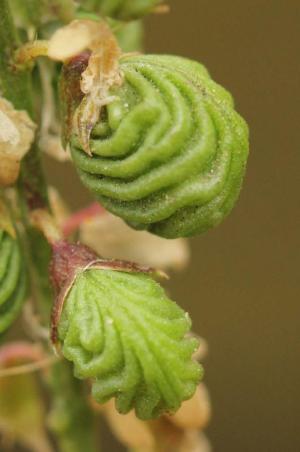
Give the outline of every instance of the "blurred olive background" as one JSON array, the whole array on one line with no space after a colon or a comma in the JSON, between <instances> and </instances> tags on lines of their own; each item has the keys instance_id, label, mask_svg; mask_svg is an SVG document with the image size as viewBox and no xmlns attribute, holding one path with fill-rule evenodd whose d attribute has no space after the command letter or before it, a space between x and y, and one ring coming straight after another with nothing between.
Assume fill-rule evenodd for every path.
<instances>
[{"instance_id":1,"label":"blurred olive background","mask_svg":"<svg viewBox=\"0 0 300 452\"><path fill-rule=\"evenodd\" d=\"M184 273L173 276L171 287L173 297L189 310L194 322L194 329L209 342L209 356L205 362L205 380L210 390L213 406L213 418L207 433L216 452L295 452L300 450L300 437L298 431L298 419L300 400L299 325L300 321L299 260L299 214L300 168L299 130L300 36L300 0L171 0L171 14L147 19L146 47L148 52L177 54L199 60L208 67L214 79L229 89L235 97L237 109L249 122L251 133L251 150L247 175L238 205L228 219L217 229L192 240L192 263ZM62 185L72 207L86 202L87 194L80 186L75 171L70 170L66 181L65 168L49 161L48 167L54 181ZM104 452L124 450L108 437Z\"/></svg>"}]
</instances>

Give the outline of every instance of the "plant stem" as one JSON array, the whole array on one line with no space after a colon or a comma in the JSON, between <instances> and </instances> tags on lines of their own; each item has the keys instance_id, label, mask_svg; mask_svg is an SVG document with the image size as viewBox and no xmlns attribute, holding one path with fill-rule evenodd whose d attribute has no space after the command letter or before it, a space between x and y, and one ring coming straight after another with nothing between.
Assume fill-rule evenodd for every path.
<instances>
[{"instance_id":1,"label":"plant stem","mask_svg":"<svg viewBox=\"0 0 300 452\"><path fill-rule=\"evenodd\" d=\"M32 288L37 294L36 300L38 309L48 324L50 318L49 314L51 306L51 291L48 278L48 267L50 256L50 248L44 236L31 225L30 213L37 209L49 210L47 186L41 166L40 153L37 144L34 144L22 162L22 168L19 180L18 189L21 213L26 233L26 244L28 263L30 267L34 267L34 277ZM92 443L93 433L92 416L83 393L82 383L74 379L67 364L63 362L55 364L50 372L49 387L54 402L53 411L59 417L63 412L57 410L57 406L63 406L63 411L67 416L67 424L62 428L63 423L58 419L60 427L53 429L57 436L60 452L91 452L95 450ZM14 55L20 44L17 31L14 25L9 5L9 0L0 0L0 91L2 96L11 101L16 109L25 110L35 120L35 114L33 106L33 96L31 76L28 71L17 69L13 62Z\"/></svg>"},{"instance_id":2,"label":"plant stem","mask_svg":"<svg viewBox=\"0 0 300 452\"><path fill-rule=\"evenodd\" d=\"M7 0L0 0L0 88L1 94L12 102L16 109L23 109L27 111L32 118L33 112L30 77L28 73L24 71L16 71L12 61L13 54L19 45L19 41L16 30L14 26L8 2Z\"/></svg>"},{"instance_id":3,"label":"plant stem","mask_svg":"<svg viewBox=\"0 0 300 452\"><path fill-rule=\"evenodd\" d=\"M0 0L0 91L5 98L11 101L16 109L21 110L26 110L33 120L36 120L33 105L33 93L30 73L26 70L18 70L14 64L14 55L20 44L17 32L13 22L8 0ZM22 184L24 191L25 199L29 209L48 207L47 189L40 161L39 150L35 143L22 162Z\"/></svg>"},{"instance_id":4,"label":"plant stem","mask_svg":"<svg viewBox=\"0 0 300 452\"><path fill-rule=\"evenodd\" d=\"M18 183L18 190L21 214L27 233L27 240L26 247L29 251L28 256L30 266L33 270L34 278L33 288L39 299L40 309L45 317L50 311L50 302L51 292L47 276L47 269L50 256L50 249L46 241L40 233L30 226L29 212L36 208L48 208L47 187L41 165L39 152L36 142L22 161L21 172L21 176ZM13 57L20 43L16 29L14 25L8 0L0 0L0 86L1 94L7 99L12 102L15 108L21 110L26 110L33 120L35 119L33 104L33 93L30 72L23 70L18 70L13 63Z\"/></svg>"}]
</instances>

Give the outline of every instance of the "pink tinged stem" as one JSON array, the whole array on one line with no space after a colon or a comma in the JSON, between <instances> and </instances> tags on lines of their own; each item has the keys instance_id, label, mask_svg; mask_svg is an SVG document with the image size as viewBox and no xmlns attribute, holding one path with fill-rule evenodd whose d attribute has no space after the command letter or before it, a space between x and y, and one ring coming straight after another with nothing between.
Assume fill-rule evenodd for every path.
<instances>
[{"instance_id":1,"label":"pink tinged stem","mask_svg":"<svg viewBox=\"0 0 300 452\"><path fill-rule=\"evenodd\" d=\"M64 237L68 237L73 233L80 227L82 223L86 222L100 215L105 215L106 211L100 204L95 202L88 206L78 211L73 214L67 219L63 225L62 230Z\"/></svg>"},{"instance_id":2,"label":"pink tinged stem","mask_svg":"<svg viewBox=\"0 0 300 452\"><path fill-rule=\"evenodd\" d=\"M38 361L45 357L45 356L40 347L35 344L28 342L22 341L18 341L3 345L0 349L0 367L6 367L10 365L15 362L22 361Z\"/></svg>"}]
</instances>

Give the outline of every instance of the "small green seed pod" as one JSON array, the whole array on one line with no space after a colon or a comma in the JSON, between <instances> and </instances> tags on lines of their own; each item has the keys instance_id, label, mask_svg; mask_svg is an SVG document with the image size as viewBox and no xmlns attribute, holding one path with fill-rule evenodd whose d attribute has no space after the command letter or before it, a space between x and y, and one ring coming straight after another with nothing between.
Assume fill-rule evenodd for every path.
<instances>
[{"instance_id":1,"label":"small green seed pod","mask_svg":"<svg viewBox=\"0 0 300 452\"><path fill-rule=\"evenodd\" d=\"M86 7L103 15L112 17L123 20L129 20L138 18L151 12L157 6L163 1L161 0L86 0L81 2L83 7L87 8Z\"/></svg>"},{"instance_id":2,"label":"small green seed pod","mask_svg":"<svg viewBox=\"0 0 300 452\"><path fill-rule=\"evenodd\" d=\"M26 295L26 277L25 270L19 243L17 239L13 237L7 232L2 229L0 231L0 334L7 330L16 318L20 311Z\"/></svg>"},{"instance_id":3,"label":"small green seed pod","mask_svg":"<svg viewBox=\"0 0 300 452\"><path fill-rule=\"evenodd\" d=\"M126 53L133 52L142 51L143 47L144 37L144 30L142 20L137 20L139 21L135 21L127 23L120 23L118 27L116 24L116 31L114 32L117 38L119 44L122 51Z\"/></svg>"},{"instance_id":4,"label":"small green seed pod","mask_svg":"<svg viewBox=\"0 0 300 452\"><path fill-rule=\"evenodd\" d=\"M104 207L125 220L128 224L137 229L146 229L153 233L168 238L196 235L218 225L231 210L239 195L248 153L248 129L244 120L236 113L231 95L211 79L207 71L201 64L180 57L147 55L122 58L119 65L124 77L122 85L111 89L111 94L117 97L102 112L100 121L93 131L90 143L91 156L87 155L74 133L71 145L72 156L82 181L94 194Z\"/></svg>"},{"instance_id":5,"label":"small green seed pod","mask_svg":"<svg viewBox=\"0 0 300 452\"><path fill-rule=\"evenodd\" d=\"M92 394L98 403L103 403L115 396L116 406L120 413L126 413L134 408L138 417L142 419L154 418L165 412L175 412L183 401L192 397L202 375L202 368L192 357L198 346L198 340L188 334L191 327L191 321L186 313L167 297L160 285L143 269L133 264L117 261L92 261L89 268L83 260L80 265L80 252L86 253L86 248L58 243L57 264L52 265L53 281L61 279L61 274L70 275L69 267L75 259L75 272L58 297L60 307L56 304L52 318L56 331L54 337L52 329L52 341L61 344L61 351L64 357L73 362L75 376L82 379L92 378ZM63 257L64 247L68 253Z\"/></svg>"}]
</instances>

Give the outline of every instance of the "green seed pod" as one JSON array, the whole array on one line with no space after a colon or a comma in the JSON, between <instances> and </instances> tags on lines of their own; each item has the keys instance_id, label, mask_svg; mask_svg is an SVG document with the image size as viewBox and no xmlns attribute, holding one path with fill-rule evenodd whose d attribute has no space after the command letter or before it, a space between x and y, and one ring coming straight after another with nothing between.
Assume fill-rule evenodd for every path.
<instances>
[{"instance_id":1,"label":"green seed pod","mask_svg":"<svg viewBox=\"0 0 300 452\"><path fill-rule=\"evenodd\" d=\"M144 15L149 13L157 6L163 1L161 0L85 0L81 2L81 3L84 8L88 8L90 10L95 11L103 15L113 17L118 19L127 20L138 18Z\"/></svg>"},{"instance_id":2,"label":"green seed pod","mask_svg":"<svg viewBox=\"0 0 300 452\"><path fill-rule=\"evenodd\" d=\"M20 311L26 295L26 279L25 270L19 243L17 239L13 237L7 232L2 229L0 231L0 334L7 330L16 318Z\"/></svg>"},{"instance_id":3,"label":"green seed pod","mask_svg":"<svg viewBox=\"0 0 300 452\"><path fill-rule=\"evenodd\" d=\"M104 207L125 220L128 224L137 229L146 229L153 233L169 238L199 234L219 224L234 206L239 194L248 153L248 129L244 120L236 113L231 95L211 79L206 69L200 64L180 57L147 55L126 57L119 62L124 78L122 85L111 89L111 94L117 96L115 100L102 110L101 119L94 129L90 143L91 157L84 152L78 138L73 135L71 150L73 160L78 169L82 181L94 194Z\"/></svg>"},{"instance_id":4,"label":"green seed pod","mask_svg":"<svg viewBox=\"0 0 300 452\"><path fill-rule=\"evenodd\" d=\"M82 379L92 378L92 395L101 404L115 396L117 409L121 413L126 413L134 407L138 417L142 419L154 418L167 411L173 412L179 408L182 401L191 398L202 375L202 367L191 357L198 347L198 340L187 334L190 330L191 322L187 314L167 297L160 285L154 281L152 277L134 265L118 261L102 261L92 265L87 269L77 267L72 282L64 293L62 307L57 320L58 307L54 308L54 320L57 326L57 339L61 346L61 351L64 357L73 362L75 376ZM59 279L63 273L71 273L62 269L63 258L59 257L56 271ZM69 258L65 259L68 266L76 254L73 248Z\"/></svg>"}]
</instances>

